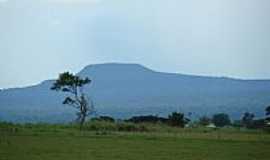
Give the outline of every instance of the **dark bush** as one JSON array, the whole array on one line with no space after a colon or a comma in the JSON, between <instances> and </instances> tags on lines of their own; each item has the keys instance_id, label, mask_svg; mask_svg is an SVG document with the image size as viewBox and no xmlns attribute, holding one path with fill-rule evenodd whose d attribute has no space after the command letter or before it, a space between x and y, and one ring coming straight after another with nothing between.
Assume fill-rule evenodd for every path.
<instances>
[{"instance_id":1,"label":"dark bush","mask_svg":"<svg viewBox=\"0 0 270 160\"><path fill-rule=\"evenodd\" d=\"M169 120L166 118L161 117L150 115L146 115L148 116L136 116L131 118L125 121L128 121L126 122L141 123L156 123L160 122L165 123Z\"/></svg>"},{"instance_id":2,"label":"dark bush","mask_svg":"<svg viewBox=\"0 0 270 160\"><path fill-rule=\"evenodd\" d=\"M182 113L174 112L172 114L168 116L169 120L168 118L168 124L171 126L177 127L181 127L184 128L186 124L191 120L188 119L184 117L186 116Z\"/></svg>"},{"instance_id":3,"label":"dark bush","mask_svg":"<svg viewBox=\"0 0 270 160\"><path fill-rule=\"evenodd\" d=\"M213 123L218 127L223 127L227 125L230 125L231 123L229 116L230 115L228 115L224 113L218 113L220 114L215 114L212 119Z\"/></svg>"},{"instance_id":4,"label":"dark bush","mask_svg":"<svg viewBox=\"0 0 270 160\"><path fill-rule=\"evenodd\" d=\"M111 122L115 122L114 118L107 116L101 116L99 117L90 119L93 121L102 121Z\"/></svg>"},{"instance_id":5,"label":"dark bush","mask_svg":"<svg viewBox=\"0 0 270 160\"><path fill-rule=\"evenodd\" d=\"M211 118L207 117L208 116L204 116L199 119L199 124L205 126L209 125L211 122L212 121Z\"/></svg>"},{"instance_id":6,"label":"dark bush","mask_svg":"<svg viewBox=\"0 0 270 160\"><path fill-rule=\"evenodd\" d=\"M248 128L253 129L264 129L262 128L266 127L266 123L264 119L259 119L257 120L253 120L252 122L248 127Z\"/></svg>"}]
</instances>

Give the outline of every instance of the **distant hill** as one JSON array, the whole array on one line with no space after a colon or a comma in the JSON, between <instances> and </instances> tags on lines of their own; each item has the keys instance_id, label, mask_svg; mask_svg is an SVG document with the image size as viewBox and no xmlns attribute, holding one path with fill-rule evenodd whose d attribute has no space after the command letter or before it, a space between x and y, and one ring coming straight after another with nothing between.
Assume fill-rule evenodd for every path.
<instances>
[{"instance_id":1,"label":"distant hill","mask_svg":"<svg viewBox=\"0 0 270 160\"><path fill-rule=\"evenodd\" d=\"M168 73L157 72L137 64L126 64L109 63L105 64L90 65L84 68L78 75L84 77L88 77L93 80L92 84L86 87L85 91L91 96L95 103L97 111L97 114L108 115L118 118L125 118L136 115L143 115L152 114L161 116L165 116L172 111L192 112L193 119L206 114L209 115L219 112L224 112L228 113L234 118L238 118L243 112L248 111L253 112L258 116L263 116L265 106L270 105L270 81L266 80L242 80L226 78L207 77ZM18 88L3 90L0 91L0 120L22 122L66 122L75 116L72 108L61 104L63 95L50 90L53 80L49 80L37 85L23 88Z\"/></svg>"}]
</instances>

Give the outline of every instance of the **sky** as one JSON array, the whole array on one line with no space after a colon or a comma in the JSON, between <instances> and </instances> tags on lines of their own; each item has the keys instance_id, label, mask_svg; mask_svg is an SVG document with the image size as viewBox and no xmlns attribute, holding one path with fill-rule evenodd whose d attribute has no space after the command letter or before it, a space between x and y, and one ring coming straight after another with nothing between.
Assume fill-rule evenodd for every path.
<instances>
[{"instance_id":1,"label":"sky","mask_svg":"<svg viewBox=\"0 0 270 160\"><path fill-rule=\"evenodd\" d=\"M65 71L78 72L86 65L111 62L128 63L138 63L157 71L199 75L231 77L245 79L270 79L270 0L160 0L28 0L0 0L0 88L21 87L36 84L44 80L56 78L58 74Z\"/></svg>"}]
</instances>

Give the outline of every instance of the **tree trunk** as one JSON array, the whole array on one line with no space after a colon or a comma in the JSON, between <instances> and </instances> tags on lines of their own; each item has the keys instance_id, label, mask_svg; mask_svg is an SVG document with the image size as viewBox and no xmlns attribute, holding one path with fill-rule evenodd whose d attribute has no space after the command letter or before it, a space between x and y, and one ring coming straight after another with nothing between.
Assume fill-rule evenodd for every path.
<instances>
[{"instance_id":1,"label":"tree trunk","mask_svg":"<svg viewBox=\"0 0 270 160\"><path fill-rule=\"evenodd\" d=\"M84 121L85 123L85 117L87 117L83 114L80 121L80 129L82 132Z\"/></svg>"}]
</instances>

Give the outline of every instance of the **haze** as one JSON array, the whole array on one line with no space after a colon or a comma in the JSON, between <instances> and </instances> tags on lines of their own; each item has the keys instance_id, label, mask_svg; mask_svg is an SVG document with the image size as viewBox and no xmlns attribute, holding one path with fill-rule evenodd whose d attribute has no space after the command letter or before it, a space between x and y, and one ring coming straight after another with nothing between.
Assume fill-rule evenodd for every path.
<instances>
[{"instance_id":1,"label":"haze","mask_svg":"<svg viewBox=\"0 0 270 160\"><path fill-rule=\"evenodd\" d=\"M0 72L1 76L0 83L0 88L7 88L31 85L47 79L55 78L61 72L68 70L76 73L89 64L112 62L131 63L139 63L157 71L184 73L198 75L223 76L247 79L270 79L270 0L191 0L187 1L179 0L96 0L0 0Z\"/></svg>"}]
</instances>

